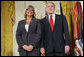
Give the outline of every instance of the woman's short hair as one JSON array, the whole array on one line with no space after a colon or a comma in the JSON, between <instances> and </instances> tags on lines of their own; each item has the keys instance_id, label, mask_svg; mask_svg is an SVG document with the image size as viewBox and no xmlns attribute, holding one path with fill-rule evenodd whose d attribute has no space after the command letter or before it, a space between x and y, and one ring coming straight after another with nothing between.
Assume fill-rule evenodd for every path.
<instances>
[{"instance_id":1,"label":"woman's short hair","mask_svg":"<svg viewBox=\"0 0 84 57\"><path fill-rule=\"evenodd\" d=\"M27 6L27 7L25 11L25 16L23 17L27 18L27 13L26 15L27 10L32 9L33 11L33 16L31 17L35 18L35 11L33 6L31 5Z\"/></svg>"}]
</instances>

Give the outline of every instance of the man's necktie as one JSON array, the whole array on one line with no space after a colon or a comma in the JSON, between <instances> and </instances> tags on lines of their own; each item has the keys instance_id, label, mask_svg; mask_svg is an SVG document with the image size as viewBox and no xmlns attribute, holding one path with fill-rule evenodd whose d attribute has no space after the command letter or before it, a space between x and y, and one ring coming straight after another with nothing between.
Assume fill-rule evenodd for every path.
<instances>
[{"instance_id":1,"label":"man's necktie","mask_svg":"<svg viewBox=\"0 0 84 57\"><path fill-rule=\"evenodd\" d=\"M52 16L51 14L50 19L50 25L53 32L53 30L54 26Z\"/></svg>"}]
</instances>

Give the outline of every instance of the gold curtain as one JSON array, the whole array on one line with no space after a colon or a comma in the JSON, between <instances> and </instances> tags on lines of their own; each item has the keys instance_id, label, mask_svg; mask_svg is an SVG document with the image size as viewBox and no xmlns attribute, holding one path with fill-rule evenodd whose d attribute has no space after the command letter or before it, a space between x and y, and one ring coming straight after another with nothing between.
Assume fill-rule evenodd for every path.
<instances>
[{"instance_id":1,"label":"gold curtain","mask_svg":"<svg viewBox=\"0 0 84 57\"><path fill-rule=\"evenodd\" d=\"M77 1L62 1L62 9L63 13L66 17L68 24L69 31L70 35L70 43L71 51L71 55L74 56L75 55L74 50L75 45L73 37L73 14L74 6L76 2Z\"/></svg>"},{"instance_id":2,"label":"gold curtain","mask_svg":"<svg viewBox=\"0 0 84 57\"><path fill-rule=\"evenodd\" d=\"M15 9L15 2L13 1L1 1L1 56L12 56L13 54L13 31L14 19L15 11L14 13Z\"/></svg>"}]
</instances>

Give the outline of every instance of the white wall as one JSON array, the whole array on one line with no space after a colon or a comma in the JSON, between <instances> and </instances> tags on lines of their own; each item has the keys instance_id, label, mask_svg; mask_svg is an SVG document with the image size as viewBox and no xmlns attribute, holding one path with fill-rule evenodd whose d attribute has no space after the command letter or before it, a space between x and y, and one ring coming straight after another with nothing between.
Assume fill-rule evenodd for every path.
<instances>
[{"instance_id":1,"label":"white wall","mask_svg":"<svg viewBox=\"0 0 84 57\"><path fill-rule=\"evenodd\" d=\"M23 11L25 7L25 2L23 1L18 1L16 2L15 3L15 23L13 27L13 54L14 56L18 56L19 55L18 50L18 46L16 40L16 32L18 21L22 20L23 18L24 20L24 11Z\"/></svg>"}]
</instances>

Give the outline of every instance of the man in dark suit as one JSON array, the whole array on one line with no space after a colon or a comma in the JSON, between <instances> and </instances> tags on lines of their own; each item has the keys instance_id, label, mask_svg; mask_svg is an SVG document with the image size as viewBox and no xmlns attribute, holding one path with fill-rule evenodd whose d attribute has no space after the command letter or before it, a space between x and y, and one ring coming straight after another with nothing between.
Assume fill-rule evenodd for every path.
<instances>
[{"instance_id":1,"label":"man in dark suit","mask_svg":"<svg viewBox=\"0 0 84 57\"><path fill-rule=\"evenodd\" d=\"M45 54L45 56L65 56L65 53L68 53L70 49L70 45L69 34L68 26L65 16L61 15L58 15L54 13L55 9L55 7L54 3L50 2L49 1L46 5L46 13L47 13L45 17L41 20L42 30L42 42L40 52L43 54Z\"/></svg>"}]
</instances>

